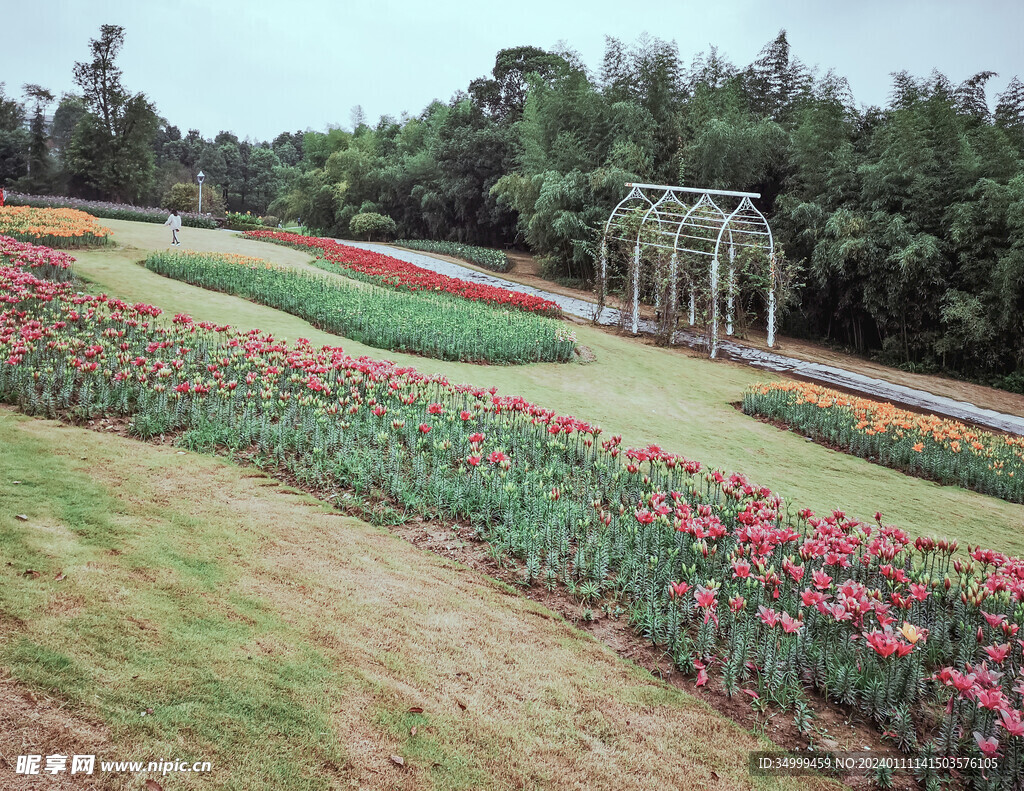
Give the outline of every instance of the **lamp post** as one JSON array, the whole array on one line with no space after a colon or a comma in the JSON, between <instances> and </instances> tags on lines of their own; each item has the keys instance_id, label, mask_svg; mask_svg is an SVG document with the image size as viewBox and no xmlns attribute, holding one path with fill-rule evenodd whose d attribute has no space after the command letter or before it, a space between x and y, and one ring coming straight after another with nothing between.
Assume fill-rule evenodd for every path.
<instances>
[{"instance_id":1,"label":"lamp post","mask_svg":"<svg viewBox=\"0 0 1024 791\"><path fill-rule=\"evenodd\" d=\"M205 178L205 174L200 170L197 175L197 179L199 186L199 205L198 210L201 215L202 212L202 188L203 182Z\"/></svg>"}]
</instances>

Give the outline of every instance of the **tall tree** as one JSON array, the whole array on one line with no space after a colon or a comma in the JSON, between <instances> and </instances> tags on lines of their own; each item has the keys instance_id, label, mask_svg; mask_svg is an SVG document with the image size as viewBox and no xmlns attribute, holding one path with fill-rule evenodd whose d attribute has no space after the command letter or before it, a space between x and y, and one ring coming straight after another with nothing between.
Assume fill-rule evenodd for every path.
<instances>
[{"instance_id":1,"label":"tall tree","mask_svg":"<svg viewBox=\"0 0 1024 791\"><path fill-rule=\"evenodd\" d=\"M535 75L545 81L550 81L572 68L564 56L531 46L522 46L500 50L496 57L491 79L481 78L470 83L469 94L481 108L500 119L512 121L517 120L522 114L526 99L529 75Z\"/></svg>"},{"instance_id":2,"label":"tall tree","mask_svg":"<svg viewBox=\"0 0 1024 791\"><path fill-rule=\"evenodd\" d=\"M993 77L998 75L992 71L982 71L965 80L954 92L954 98L958 111L965 115L972 116L982 122L990 120L991 113L985 91L985 85Z\"/></svg>"},{"instance_id":3,"label":"tall tree","mask_svg":"<svg viewBox=\"0 0 1024 791\"><path fill-rule=\"evenodd\" d=\"M1015 141L1019 150L1024 154L1024 83L1015 75L1002 93L998 95L994 118L996 125L1007 131Z\"/></svg>"},{"instance_id":4,"label":"tall tree","mask_svg":"<svg viewBox=\"0 0 1024 791\"><path fill-rule=\"evenodd\" d=\"M142 93L130 94L121 82L121 71L116 65L116 58L124 44L124 28L114 25L102 25L99 38L90 40L91 61L75 63L73 79L82 92L87 112L77 125L68 154L68 168L101 193L122 200L137 200L149 190L154 171L153 141L159 122L153 106Z\"/></svg>"},{"instance_id":5,"label":"tall tree","mask_svg":"<svg viewBox=\"0 0 1024 791\"><path fill-rule=\"evenodd\" d=\"M813 80L809 69L792 55L786 32L782 29L777 37L762 49L757 60L745 71L744 76L752 107L755 112L769 115L779 121L793 110L795 103L810 92Z\"/></svg>"},{"instance_id":6,"label":"tall tree","mask_svg":"<svg viewBox=\"0 0 1024 791\"><path fill-rule=\"evenodd\" d=\"M81 97L67 93L62 96L54 113L51 126L50 135L56 151L62 158L70 145L75 129L82 116L87 112L84 102Z\"/></svg>"},{"instance_id":7,"label":"tall tree","mask_svg":"<svg viewBox=\"0 0 1024 791\"><path fill-rule=\"evenodd\" d=\"M5 186L11 181L24 175L27 169L28 155L28 136L23 127L25 116L24 108L19 102L6 96L4 89L4 83L0 81L0 186Z\"/></svg>"},{"instance_id":8,"label":"tall tree","mask_svg":"<svg viewBox=\"0 0 1024 791\"><path fill-rule=\"evenodd\" d=\"M54 95L48 90L37 84L25 84L22 90L29 104L34 104L34 110L30 124L30 141L28 155L28 181L26 185L32 193L45 189L51 169L47 139L47 132L45 114L46 109L55 99Z\"/></svg>"}]
</instances>

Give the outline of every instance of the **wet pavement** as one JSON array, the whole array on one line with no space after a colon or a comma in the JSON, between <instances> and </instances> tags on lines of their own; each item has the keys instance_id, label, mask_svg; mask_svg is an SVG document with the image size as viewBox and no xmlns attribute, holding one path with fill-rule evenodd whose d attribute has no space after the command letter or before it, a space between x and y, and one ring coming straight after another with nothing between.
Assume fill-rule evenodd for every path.
<instances>
[{"instance_id":1,"label":"wet pavement","mask_svg":"<svg viewBox=\"0 0 1024 791\"><path fill-rule=\"evenodd\" d=\"M1024 418L979 407L973 404L867 376L834 366L810 362L720 339L719 350L723 356L755 367L812 381L876 400L880 400L1010 433L1024 435ZM594 302L548 292L424 254L379 244L336 240L344 244L389 255L435 272L465 280L534 295L557 303L565 313L590 320L594 319L598 307ZM683 330L676 333L673 340L678 344L699 348L706 345L701 335ZM617 325L621 319L620 310L605 307L600 318L601 325ZM640 332L654 334L655 326L648 320L640 320Z\"/></svg>"}]
</instances>

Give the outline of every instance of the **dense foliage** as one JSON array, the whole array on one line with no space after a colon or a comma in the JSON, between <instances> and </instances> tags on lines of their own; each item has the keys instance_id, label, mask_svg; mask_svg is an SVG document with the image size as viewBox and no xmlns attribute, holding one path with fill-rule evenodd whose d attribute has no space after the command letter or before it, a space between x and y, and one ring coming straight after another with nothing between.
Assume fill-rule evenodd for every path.
<instances>
[{"instance_id":1,"label":"dense foliage","mask_svg":"<svg viewBox=\"0 0 1024 791\"><path fill-rule=\"evenodd\" d=\"M303 173L283 195L284 211L301 214L310 225L340 236L354 212L376 210L395 218L403 236L487 245L522 243L541 257L548 275L584 284L592 280L598 231L630 180L757 191L791 263L800 268L800 305L786 316L786 331L824 339L919 370L944 369L1024 391L1024 166L1024 84L1014 78L990 111L984 88L990 73L982 72L957 87L937 72L924 81L897 73L889 106L858 108L845 80L832 72L816 76L794 56L783 32L747 67L738 68L713 49L685 64L674 45L646 37L630 48L610 38L599 73L591 73L572 52L517 48L498 53L492 78L477 80L448 104L435 103L402 123L383 117L376 126L307 134Z\"/></svg>"},{"instance_id":2,"label":"dense foliage","mask_svg":"<svg viewBox=\"0 0 1024 791\"><path fill-rule=\"evenodd\" d=\"M0 210L0 234L21 241L28 241L58 248L99 246L106 244L112 233L109 228L98 225L96 218L79 210L63 208L34 208L26 206L2 206Z\"/></svg>"},{"instance_id":3,"label":"dense foliage","mask_svg":"<svg viewBox=\"0 0 1024 791\"><path fill-rule=\"evenodd\" d=\"M446 255L463 260L489 270L502 273L510 271L513 264L506 254L498 250L454 242L446 241L402 239L395 241L396 245L410 249Z\"/></svg>"},{"instance_id":4,"label":"dense foliage","mask_svg":"<svg viewBox=\"0 0 1024 791\"><path fill-rule=\"evenodd\" d=\"M403 290L443 292L476 302L541 314L560 315L561 311L556 303L528 294L450 277L423 268L390 256L341 244L332 240L277 231L249 231L245 236L314 252L319 256L314 263L326 269L377 285Z\"/></svg>"},{"instance_id":5,"label":"dense foliage","mask_svg":"<svg viewBox=\"0 0 1024 791\"><path fill-rule=\"evenodd\" d=\"M234 230L238 230L245 231L258 229L264 226L263 220L260 216L252 214L248 212L226 212L224 227Z\"/></svg>"},{"instance_id":6,"label":"dense foliage","mask_svg":"<svg viewBox=\"0 0 1024 791\"><path fill-rule=\"evenodd\" d=\"M1014 502L1024 502L1024 437L989 433L956 421L907 411L889 404L852 396L809 383L787 381L754 385L743 394L744 413L781 421L814 438L844 449L853 454L946 484L958 485Z\"/></svg>"},{"instance_id":7,"label":"dense foliage","mask_svg":"<svg viewBox=\"0 0 1024 791\"><path fill-rule=\"evenodd\" d=\"M180 213L190 213L199 214L200 205L200 186L195 183L180 182L172 185L164 195L161 201L161 207L170 210L176 210ZM213 184L205 183L202 190L202 215L225 216L225 209L221 190Z\"/></svg>"},{"instance_id":8,"label":"dense foliage","mask_svg":"<svg viewBox=\"0 0 1024 791\"><path fill-rule=\"evenodd\" d=\"M152 254L143 262L150 271L192 284L239 296L301 317L316 327L377 348L414 353L440 359L503 364L571 361L575 345L570 331L555 320L521 311L493 308L444 293L384 289L325 276L314 276L270 264L262 259L210 253L160 252Z\"/></svg>"},{"instance_id":9,"label":"dense foliage","mask_svg":"<svg viewBox=\"0 0 1024 791\"><path fill-rule=\"evenodd\" d=\"M1014 77L993 102L984 91L992 72L981 71L957 86L937 72L923 80L898 72L887 107L857 107L844 77L814 73L794 56L783 31L746 67L736 67L714 48L685 62L674 44L643 36L633 47L609 37L600 69L591 72L573 51L520 47L499 51L490 75L473 81L447 103L434 102L416 116L384 117L372 126L357 111L349 129L280 134L271 142L253 143L225 130L208 140L193 129L186 134L159 118L144 96L128 94L114 63L124 32L106 25L92 45L93 59L74 68L80 94L61 98L49 130L41 125L51 96L41 86L26 86L24 105L0 94L0 179L49 184L58 192L155 202L176 182L192 182L200 169L223 190L226 208L296 220L320 235L346 237L357 214L394 219L399 236L493 247L522 245L541 257L547 275L584 286L592 281L598 232L629 180L758 191L790 265L799 302L787 315L783 329L877 355L885 362L924 371L940 369L1024 392L1024 83ZM764 312L757 300L744 311Z\"/></svg>"},{"instance_id":10,"label":"dense foliage","mask_svg":"<svg viewBox=\"0 0 1024 791\"><path fill-rule=\"evenodd\" d=\"M839 511L824 517L792 512L770 491L655 447L622 449L620 437L603 438L599 428L528 402L367 358L353 359L337 348L282 344L256 330L243 334L178 315L164 323L156 307L82 294L67 283L69 259L58 252L0 240L8 265L0 267L0 398L32 414L77 416L124 415L140 437L179 432L185 448L243 450L260 465L285 469L302 481L388 495L395 518L443 516L471 522L496 551L522 558L525 584L567 585L591 607L626 608L638 631L660 646L703 687L714 670L728 695L747 693L756 705L788 708L802 733L815 729L807 688L871 718L899 749L924 757L961 756L985 762L958 774L971 789L1012 789L1024 769L1024 640L1024 561L977 547L960 559L956 542L910 537L896 527L858 522ZM951 774L941 761L926 765L920 776L928 789L946 787Z\"/></svg>"}]
</instances>

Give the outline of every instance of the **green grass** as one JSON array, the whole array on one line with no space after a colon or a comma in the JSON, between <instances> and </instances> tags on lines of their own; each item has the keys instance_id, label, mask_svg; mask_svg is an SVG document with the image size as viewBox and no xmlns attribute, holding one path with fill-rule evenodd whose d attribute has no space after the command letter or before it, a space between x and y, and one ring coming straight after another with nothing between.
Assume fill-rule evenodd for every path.
<instances>
[{"instance_id":1,"label":"green grass","mask_svg":"<svg viewBox=\"0 0 1024 791\"><path fill-rule=\"evenodd\" d=\"M825 512L837 507L869 520L877 510L889 521L915 533L944 536L1024 555L1024 507L983 495L914 478L806 441L803 437L750 419L734 407L746 387L765 378L764 372L729 362L712 362L678 350L663 349L587 326L577 326L578 342L594 349L598 361L586 366L535 364L514 368L481 368L382 351L313 328L301 319L244 300L182 284L139 269L136 263L148 250L165 249L170 239L159 228L137 223L109 221L116 242L134 249L81 251L77 271L94 281L95 288L129 300L155 303L169 313L186 312L198 318L246 329L256 327L286 338L306 337L316 344L342 345L349 354L383 357L452 379L517 394L542 405L602 425L608 433L620 433L630 445L653 443L706 463L741 472L779 493L795 505ZM308 267L308 257L294 249L240 238L225 231L189 230L181 236L186 247L262 257L284 266Z\"/></svg>"},{"instance_id":2,"label":"green grass","mask_svg":"<svg viewBox=\"0 0 1024 791\"><path fill-rule=\"evenodd\" d=\"M76 707L94 708L120 740L145 743L148 756L178 755L192 760L239 761L257 784L318 775L318 763L344 761L343 748L327 737L329 709L300 705L302 698L336 701L346 687L319 651L297 639L280 613L264 612L255 598L230 594L240 578L240 569L222 560L228 547L235 555L251 551L259 542L207 518L192 517L188 502L127 504L93 479L68 451L17 430L20 422L4 411L0 428L0 513L0 548L11 565L0 589L0 614L31 626L9 637L0 648L0 663L18 681L56 694ZM282 648L280 657L245 657L253 641L271 633ZM141 474L158 475L171 458L148 456L141 463ZM26 513L29 522L14 521L11 513ZM254 751L252 746L265 738L267 750ZM23 575L26 568L42 573L38 578ZM297 783L292 788L316 787L320 784ZM84 453L92 443L86 440L79 447Z\"/></svg>"}]
</instances>

